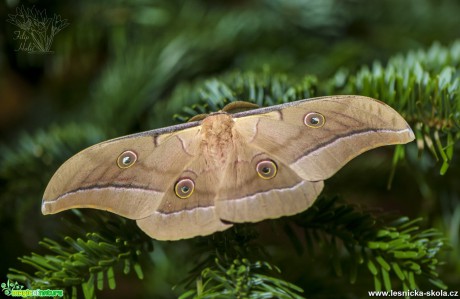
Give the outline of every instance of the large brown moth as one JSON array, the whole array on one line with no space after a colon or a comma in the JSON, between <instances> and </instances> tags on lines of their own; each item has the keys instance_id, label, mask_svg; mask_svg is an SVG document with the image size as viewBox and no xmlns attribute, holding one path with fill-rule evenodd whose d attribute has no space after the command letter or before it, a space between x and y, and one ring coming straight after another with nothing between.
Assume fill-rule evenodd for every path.
<instances>
[{"instance_id":1,"label":"large brown moth","mask_svg":"<svg viewBox=\"0 0 460 299\"><path fill-rule=\"evenodd\" d=\"M201 120L126 136L100 143L82 151L65 162L56 172L46 188L42 204L42 214L51 214L73 208L92 208L106 210L137 221L138 226L155 240L174 240L207 235L230 228L233 223L250 222L296 214L309 208L321 192L324 180L330 177L349 161L361 153L380 146L406 143L414 140L414 134L404 119L394 109L379 101L361 96L329 96L298 101L280 105L231 114L222 111L213 113Z\"/></svg>"}]
</instances>

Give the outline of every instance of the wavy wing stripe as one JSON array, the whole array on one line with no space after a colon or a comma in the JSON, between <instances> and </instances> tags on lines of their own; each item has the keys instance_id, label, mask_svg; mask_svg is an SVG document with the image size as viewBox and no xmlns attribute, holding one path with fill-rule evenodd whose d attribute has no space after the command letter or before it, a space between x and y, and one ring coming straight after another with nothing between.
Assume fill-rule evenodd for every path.
<instances>
[{"instance_id":1,"label":"wavy wing stripe","mask_svg":"<svg viewBox=\"0 0 460 299\"><path fill-rule=\"evenodd\" d=\"M217 231L222 231L229 228L233 225L222 222L216 215L215 207L203 207L192 210L177 211L169 214L165 214L156 211L151 215L145 218L137 220L137 225L152 238L159 240L176 240L189 238L197 236L205 236Z\"/></svg>"},{"instance_id":2,"label":"wavy wing stripe","mask_svg":"<svg viewBox=\"0 0 460 299\"><path fill-rule=\"evenodd\" d=\"M320 150L326 149L329 147L337 145L339 142L359 136L364 136L370 133L380 133L393 135L394 134L406 134L406 136L402 136L402 138L395 136L393 143L389 143L388 140L381 140L380 142L372 143L372 145L362 151L366 151L373 148L386 145L403 143L407 142L406 138L414 138L413 133L411 129L407 128L408 129L400 130L378 129L352 131L349 133L341 135L338 135L334 138L327 141L311 147L304 155L297 158L291 165L302 159L307 155L313 154Z\"/></svg>"},{"instance_id":3,"label":"wavy wing stripe","mask_svg":"<svg viewBox=\"0 0 460 299\"><path fill-rule=\"evenodd\" d=\"M232 202L237 204L239 202L237 201L250 200L254 199L258 196L269 196L273 194L274 193L282 193L288 191L293 191L298 188L302 185L304 185L305 181L301 181L296 184L290 187L282 188L271 189L266 191L259 192L255 192L251 194L249 194L243 197L234 199L228 199Z\"/></svg>"},{"instance_id":4,"label":"wavy wing stripe","mask_svg":"<svg viewBox=\"0 0 460 299\"><path fill-rule=\"evenodd\" d=\"M147 192L151 192L161 194L163 194L163 192L152 189L139 187L130 187L118 185L112 185L108 186L93 186L80 188L70 191L64 193L54 199L46 199L46 202L51 202L59 200L70 195L88 191L109 190L117 192L120 192L128 190L131 191Z\"/></svg>"},{"instance_id":5,"label":"wavy wing stripe","mask_svg":"<svg viewBox=\"0 0 460 299\"><path fill-rule=\"evenodd\" d=\"M414 138L411 130L409 128L402 130L393 130L383 129L362 131L335 138L329 142L318 145L313 148L295 160L290 166L293 170L305 180L314 181L325 180L331 176L352 159L364 152L374 148L386 145L406 143ZM378 138L369 139L369 134L373 133L379 135Z\"/></svg>"},{"instance_id":6,"label":"wavy wing stripe","mask_svg":"<svg viewBox=\"0 0 460 299\"><path fill-rule=\"evenodd\" d=\"M171 212L154 211L152 214L154 216L167 217L175 215L179 215L183 213L187 213L192 214L196 212L194 211L203 211L210 210L216 208L213 206L197 206L199 207L194 207L187 209Z\"/></svg>"},{"instance_id":7,"label":"wavy wing stripe","mask_svg":"<svg viewBox=\"0 0 460 299\"><path fill-rule=\"evenodd\" d=\"M53 214L65 210L73 208L92 208L110 211L125 217L132 219L138 219L146 217L158 208L164 193L150 189L134 187L103 186L105 187L95 187L83 188L68 192L52 200L43 199L42 204L42 214Z\"/></svg>"},{"instance_id":8,"label":"wavy wing stripe","mask_svg":"<svg viewBox=\"0 0 460 299\"><path fill-rule=\"evenodd\" d=\"M273 189L236 199L220 200L216 203L217 213L220 218L227 221L238 222L256 222L267 219L279 218L280 215L287 216L296 214L305 210L310 207L321 191L323 187L323 182L315 182L302 181L290 187Z\"/></svg>"}]
</instances>

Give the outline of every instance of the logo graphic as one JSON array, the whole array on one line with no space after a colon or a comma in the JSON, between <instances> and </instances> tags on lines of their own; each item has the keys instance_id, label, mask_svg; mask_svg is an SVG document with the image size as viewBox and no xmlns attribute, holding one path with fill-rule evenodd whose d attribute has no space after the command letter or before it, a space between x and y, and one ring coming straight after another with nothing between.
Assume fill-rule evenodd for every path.
<instances>
[{"instance_id":1,"label":"logo graphic","mask_svg":"<svg viewBox=\"0 0 460 299\"><path fill-rule=\"evenodd\" d=\"M41 53L39 54L53 53L50 49L55 36L59 32L69 24L66 19L62 20L61 17L55 14L52 18L48 18L45 10L40 11L34 8L25 8L23 6L16 8L16 15L9 14L7 21L8 22L18 27L21 30L14 31L15 36L13 40L20 40L20 47L15 51L25 51L29 53Z\"/></svg>"},{"instance_id":2,"label":"logo graphic","mask_svg":"<svg viewBox=\"0 0 460 299\"><path fill-rule=\"evenodd\" d=\"M24 287L16 282L15 282L8 280L7 283L2 283L1 285L2 291L5 295L10 296L12 295L12 291L15 290L22 290L23 288Z\"/></svg>"},{"instance_id":3,"label":"logo graphic","mask_svg":"<svg viewBox=\"0 0 460 299\"><path fill-rule=\"evenodd\" d=\"M18 297L26 298L27 297L63 297L63 290L43 290L37 289L33 290L29 289L23 289L23 286L16 282L8 280L7 283L1 283L2 292L7 296Z\"/></svg>"}]
</instances>

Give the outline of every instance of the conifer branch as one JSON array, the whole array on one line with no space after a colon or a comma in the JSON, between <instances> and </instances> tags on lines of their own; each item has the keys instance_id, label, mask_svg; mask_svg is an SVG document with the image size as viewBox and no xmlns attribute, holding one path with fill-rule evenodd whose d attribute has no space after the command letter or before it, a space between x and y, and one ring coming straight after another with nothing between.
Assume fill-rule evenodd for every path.
<instances>
[{"instance_id":1,"label":"conifer branch","mask_svg":"<svg viewBox=\"0 0 460 299\"><path fill-rule=\"evenodd\" d=\"M144 277L141 265L142 256L153 250L152 240L140 231L133 222L120 217L100 212L90 213L89 217L76 211L80 218L81 224L69 224L73 231L73 236L66 236L60 242L47 238L38 243L50 253L44 255L33 253L29 256L18 258L22 263L31 266L34 272L26 272L21 270L11 269L7 279L25 284L30 289L59 289L64 290L65 298L76 298L78 294L83 294L85 299L96 298L95 290L102 290L107 286L112 290L116 288L115 274L121 267L123 273L128 274L133 269L140 280ZM98 227L99 231L85 233L90 227Z\"/></svg>"},{"instance_id":2,"label":"conifer branch","mask_svg":"<svg viewBox=\"0 0 460 299\"><path fill-rule=\"evenodd\" d=\"M383 288L388 291L392 289L409 290L420 289L420 285L424 285L428 282L437 288L446 289L447 287L439 277L437 268L440 264L439 254L447 248L445 239L440 232L435 229L422 229L421 224L421 218L411 220L407 217L397 217L364 210L354 205L343 203L336 197L330 198L320 197L310 209L300 215L293 217L295 224L303 229L306 244L310 244L310 251L315 252L314 247L321 246L329 248L332 252L332 265L338 275L343 272L340 260L345 251L351 264L349 276L351 282L356 282L357 267L365 266L373 276L375 289L379 291ZM296 244L300 243L296 240L292 240Z\"/></svg>"}]
</instances>

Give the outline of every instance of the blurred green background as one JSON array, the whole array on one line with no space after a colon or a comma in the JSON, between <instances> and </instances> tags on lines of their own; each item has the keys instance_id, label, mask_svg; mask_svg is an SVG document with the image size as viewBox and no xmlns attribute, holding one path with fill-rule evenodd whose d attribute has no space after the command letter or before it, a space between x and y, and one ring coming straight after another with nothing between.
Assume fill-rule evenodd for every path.
<instances>
[{"instance_id":1,"label":"blurred green background","mask_svg":"<svg viewBox=\"0 0 460 299\"><path fill-rule=\"evenodd\" d=\"M40 212L41 196L48 180L63 161L87 146L106 139L174 124L194 113L182 108L206 102L212 95L214 78L227 82L241 78L257 82L276 75L287 86L297 86L310 79L308 93L300 93L305 97L360 90L346 87L353 83L350 78L380 64L385 66L391 58L397 66L398 59L410 52L424 51L449 65L453 79L459 76L458 59L443 60L443 49L459 48L455 43L460 37L460 1L454 0L338 0L174 1L10 1L0 2L0 226L1 233L0 280L4 283L9 268L22 268L16 257L44 250L37 244L44 236L56 238L60 232L62 215L44 217ZM443 257L445 263L440 272L445 283L452 289L460 290L459 234L460 220L459 160L455 155L445 176L439 175L440 163L426 150L419 158L415 144L407 150L403 165L397 169L391 191L385 190L390 173L392 149L380 149L354 160L328 182L326 192L341 195L348 201L412 217L424 217L424 226L438 228L451 241L451 248ZM193 265L187 256L192 245L186 242L156 244L150 262L145 262L145 279L139 282L134 275L117 275L117 291L103 290L101 297L124 298L128 294L141 298L170 298L177 295L170 288L181 281ZM50 53L29 53L20 49L19 27L9 21L23 7L45 12L48 19L57 16L66 20L50 45ZM352 286L347 281L326 270L309 269L303 285L306 298L328 298L331 285L353 297L373 289L373 283L365 280ZM275 259L293 267L301 267L278 251ZM417 123L416 115L409 110L399 110L414 127ZM458 123L448 128L458 137L459 109L450 113ZM271 97L264 98L264 105L283 100L266 91ZM285 266L286 279L297 279L298 271L289 272ZM373 96L386 102L385 93L376 91ZM442 71L434 63L430 70L434 75ZM270 248L270 235L262 238ZM449 91L458 99L456 87ZM307 265L320 268L320 261ZM251 100L249 94L240 100Z\"/></svg>"}]
</instances>

